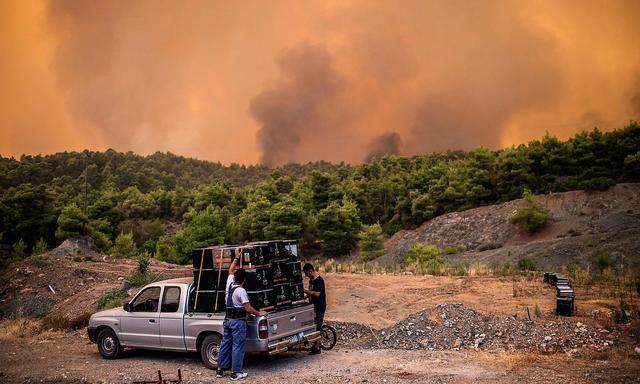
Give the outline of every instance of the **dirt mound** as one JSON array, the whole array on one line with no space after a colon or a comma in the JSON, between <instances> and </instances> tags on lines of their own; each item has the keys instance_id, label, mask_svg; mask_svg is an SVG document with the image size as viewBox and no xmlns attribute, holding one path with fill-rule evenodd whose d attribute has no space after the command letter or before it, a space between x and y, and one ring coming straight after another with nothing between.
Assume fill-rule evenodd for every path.
<instances>
[{"instance_id":1,"label":"dirt mound","mask_svg":"<svg viewBox=\"0 0 640 384\"><path fill-rule=\"evenodd\" d=\"M407 251L416 243L432 244L441 247L458 247L463 250L458 254L446 256L451 260L470 261L481 259L486 262L497 261L514 261L538 249L537 255L541 265L551 267L575 261L583 264L593 259L591 255L601 252L615 253L627 251L617 256L636 266L640 265L640 242L628 240L640 238L640 183L617 185L606 191L596 192L575 191L536 196L537 201L550 212L551 217L547 226L538 233L531 235L522 231L510 221L522 199L443 215L426 222L414 230L401 230L385 242L387 254L376 260L382 263L395 263L402 262ZM576 249L576 245L582 245L573 252L569 248Z\"/></svg>"},{"instance_id":2,"label":"dirt mound","mask_svg":"<svg viewBox=\"0 0 640 384\"><path fill-rule=\"evenodd\" d=\"M61 244L50 252L51 255L57 257L73 256L81 254L85 256L99 256L98 250L94 244L93 240L89 237L80 237L82 238L71 239L67 239Z\"/></svg>"},{"instance_id":3,"label":"dirt mound","mask_svg":"<svg viewBox=\"0 0 640 384\"><path fill-rule=\"evenodd\" d=\"M58 313L70 318L78 317L84 313L97 311L96 304L100 297L110 290L116 288L131 287L126 281L128 277L137 267L137 260L111 258L96 251L91 242L85 239L67 240L54 250L40 255L27 258L16 267L6 272L3 276L4 283L0 288L0 313L4 316L17 316L40 317L49 313ZM165 279L177 277L189 276L190 268L151 260L150 271ZM129 293L134 293L138 289L131 289Z\"/></svg>"},{"instance_id":4,"label":"dirt mound","mask_svg":"<svg viewBox=\"0 0 640 384\"><path fill-rule=\"evenodd\" d=\"M439 305L432 309L418 312L390 327L378 331L363 344L366 348L449 350L476 349L496 351L525 351L549 353L576 350L587 347L591 349L601 350L616 345L620 336L618 331L609 331L569 320L549 321L540 320L532 321L511 316L482 314L459 303Z\"/></svg>"},{"instance_id":5,"label":"dirt mound","mask_svg":"<svg viewBox=\"0 0 640 384\"><path fill-rule=\"evenodd\" d=\"M327 321L327 324L331 325L336 330L337 336L337 344L339 345L352 347L361 343L375 336L377 332L374 328L362 324L350 322Z\"/></svg>"}]
</instances>

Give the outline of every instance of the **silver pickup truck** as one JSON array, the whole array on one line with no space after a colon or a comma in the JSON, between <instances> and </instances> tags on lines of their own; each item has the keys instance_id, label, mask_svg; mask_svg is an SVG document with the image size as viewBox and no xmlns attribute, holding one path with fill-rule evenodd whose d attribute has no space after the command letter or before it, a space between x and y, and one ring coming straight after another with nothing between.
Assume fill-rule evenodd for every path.
<instances>
[{"instance_id":1,"label":"silver pickup truck","mask_svg":"<svg viewBox=\"0 0 640 384\"><path fill-rule=\"evenodd\" d=\"M146 286L129 302L122 307L99 312L92 315L89 322L88 333L90 341L97 343L98 349L103 358L110 359L117 358L125 348L134 348L194 352L199 352L204 364L211 369L217 368L217 359L223 331L224 313L196 313L192 311L194 299L193 278L180 278L153 283ZM314 310L312 305L307 303L290 309L272 312L263 317L249 316L247 330L246 351L273 354L285 351L295 345L313 343L321 337L314 324Z\"/></svg>"}]
</instances>

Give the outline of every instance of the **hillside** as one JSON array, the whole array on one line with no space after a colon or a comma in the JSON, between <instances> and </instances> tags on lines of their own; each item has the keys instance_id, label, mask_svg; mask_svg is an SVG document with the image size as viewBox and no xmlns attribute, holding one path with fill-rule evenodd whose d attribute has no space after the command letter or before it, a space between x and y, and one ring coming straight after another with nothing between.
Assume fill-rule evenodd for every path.
<instances>
[{"instance_id":1,"label":"hillside","mask_svg":"<svg viewBox=\"0 0 640 384\"><path fill-rule=\"evenodd\" d=\"M446 247L464 247L464 251L446 256L451 262L507 263L516 264L518 260L525 257L535 259L539 266L552 269L576 262L584 268L589 267L594 268L597 257L603 254L609 255L615 265L640 266L640 191L640 183L617 184L606 191L574 191L536 196L536 201L550 212L550 221L539 233L529 234L510 222L519 204L523 203L522 199L442 215L426 222L414 230L400 230L385 243L387 254L376 260L382 263L402 262L405 254L415 242L436 245L442 249Z\"/></svg>"},{"instance_id":2,"label":"hillside","mask_svg":"<svg viewBox=\"0 0 640 384\"><path fill-rule=\"evenodd\" d=\"M604 133L597 130L581 133L564 141L548 135L527 144L495 151L479 148L466 152L431 153L409 157L390 156L357 165L325 163L291 164L273 169L261 166L224 165L160 153L144 157L132 153L102 152L61 153L43 156L22 156L19 160L0 158L0 271L31 255L57 247L66 239L89 235L102 252L130 257L147 254L163 261L182 264L188 263L190 249L206 245L283 238L298 239L305 252L338 259L355 252L362 230L378 224L386 235L417 227L443 215L521 198L526 190L539 194L577 190L605 190L617 183L640 182L640 125L633 122L622 129ZM507 230L495 239L489 237L476 244L470 240L471 249L506 243Z\"/></svg>"}]
</instances>

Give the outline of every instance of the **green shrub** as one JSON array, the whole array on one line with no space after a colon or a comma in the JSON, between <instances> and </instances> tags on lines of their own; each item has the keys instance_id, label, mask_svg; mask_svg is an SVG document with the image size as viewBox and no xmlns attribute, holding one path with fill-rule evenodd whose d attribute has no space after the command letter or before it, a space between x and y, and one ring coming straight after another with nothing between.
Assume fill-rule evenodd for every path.
<instances>
[{"instance_id":1,"label":"green shrub","mask_svg":"<svg viewBox=\"0 0 640 384\"><path fill-rule=\"evenodd\" d=\"M160 278L156 274L150 273L141 273L137 270L131 274L128 280L133 286L140 287L144 286L159 280Z\"/></svg>"},{"instance_id":2,"label":"green shrub","mask_svg":"<svg viewBox=\"0 0 640 384\"><path fill-rule=\"evenodd\" d=\"M364 262L370 261L382 256L385 252L383 241L383 232L380 224L377 223L372 225L364 227L359 236L360 260Z\"/></svg>"},{"instance_id":3,"label":"green shrub","mask_svg":"<svg viewBox=\"0 0 640 384\"><path fill-rule=\"evenodd\" d=\"M528 258L524 257L526 258L523 258L519 259L518 264L518 269L522 271L535 271L538 269L536 261L534 259Z\"/></svg>"},{"instance_id":4,"label":"green shrub","mask_svg":"<svg viewBox=\"0 0 640 384\"><path fill-rule=\"evenodd\" d=\"M511 218L512 223L519 225L523 229L530 233L534 233L544 227L547 223L549 219L549 212L537 203L532 193L527 189L525 189L524 196L524 204L518 208L516 214Z\"/></svg>"},{"instance_id":5,"label":"green shrub","mask_svg":"<svg viewBox=\"0 0 640 384\"><path fill-rule=\"evenodd\" d=\"M439 248L433 245L427 245L419 243L415 243L407 253L405 256L405 263L409 266L417 269L422 272L426 272L429 274L438 275L443 273L448 264L448 262L442 256Z\"/></svg>"},{"instance_id":6,"label":"green shrub","mask_svg":"<svg viewBox=\"0 0 640 384\"><path fill-rule=\"evenodd\" d=\"M459 246L445 246L444 250L442 251L446 254L456 254L462 252L466 250L466 247L461 245Z\"/></svg>"},{"instance_id":7,"label":"green shrub","mask_svg":"<svg viewBox=\"0 0 640 384\"><path fill-rule=\"evenodd\" d=\"M113 308L121 306L122 304L128 297L127 293L121 289L113 289L108 291L98 300L97 305L97 309L100 310Z\"/></svg>"},{"instance_id":8,"label":"green shrub","mask_svg":"<svg viewBox=\"0 0 640 384\"><path fill-rule=\"evenodd\" d=\"M604 252L600 252L598 256L597 261L598 267L601 273L603 272L612 265L612 261L610 255Z\"/></svg>"},{"instance_id":9,"label":"green shrub","mask_svg":"<svg viewBox=\"0 0 640 384\"><path fill-rule=\"evenodd\" d=\"M131 274L129 278L129 282L134 286L139 287L144 286L151 283L159 280L159 276L148 271L149 261L147 256L141 256L138 261L138 266L136 270Z\"/></svg>"},{"instance_id":10,"label":"green shrub","mask_svg":"<svg viewBox=\"0 0 640 384\"><path fill-rule=\"evenodd\" d=\"M156 252L157 245L155 240L150 239L146 241L145 241L141 248L139 249L143 252L145 252L151 254Z\"/></svg>"},{"instance_id":11,"label":"green shrub","mask_svg":"<svg viewBox=\"0 0 640 384\"><path fill-rule=\"evenodd\" d=\"M171 263L179 264L181 260L176 251L174 245L173 238L169 236L163 236L156 242L155 256L158 260L166 262Z\"/></svg>"},{"instance_id":12,"label":"green shrub","mask_svg":"<svg viewBox=\"0 0 640 384\"><path fill-rule=\"evenodd\" d=\"M41 237L36 243L33 249L32 254L33 255L39 255L44 253L48 251L48 248L46 243Z\"/></svg>"},{"instance_id":13,"label":"green shrub","mask_svg":"<svg viewBox=\"0 0 640 384\"><path fill-rule=\"evenodd\" d=\"M590 191L603 191L608 189L616 184L615 180L607 177L599 177L590 179L579 182L579 187L585 190Z\"/></svg>"},{"instance_id":14,"label":"green shrub","mask_svg":"<svg viewBox=\"0 0 640 384\"><path fill-rule=\"evenodd\" d=\"M113 246L110 251L110 255L117 257L124 257L128 258L133 257L137 254L137 249L133 237L133 233L120 233L117 237Z\"/></svg>"},{"instance_id":15,"label":"green shrub","mask_svg":"<svg viewBox=\"0 0 640 384\"><path fill-rule=\"evenodd\" d=\"M55 331L68 330L70 329L70 323L68 318L60 314L51 314L44 317L41 322L41 328L44 330L51 330Z\"/></svg>"}]
</instances>

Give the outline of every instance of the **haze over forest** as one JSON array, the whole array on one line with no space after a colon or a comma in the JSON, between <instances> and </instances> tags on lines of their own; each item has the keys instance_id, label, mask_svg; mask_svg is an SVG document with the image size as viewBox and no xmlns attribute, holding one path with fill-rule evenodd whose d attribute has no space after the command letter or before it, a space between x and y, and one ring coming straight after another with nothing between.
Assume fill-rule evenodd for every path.
<instances>
[{"instance_id":1,"label":"haze over forest","mask_svg":"<svg viewBox=\"0 0 640 384\"><path fill-rule=\"evenodd\" d=\"M87 149L129 151L144 154L166 151L207 160L276 166L286 163L319 160L358 163L375 154L391 153L407 155L446 150L467 150L480 146L496 149L542 137L546 131L563 139L596 126L607 132L640 117L640 1L427 2L423 1L268 1L217 2L213 1L22 1L0 0L0 83L0 154L6 156Z\"/></svg>"}]
</instances>

